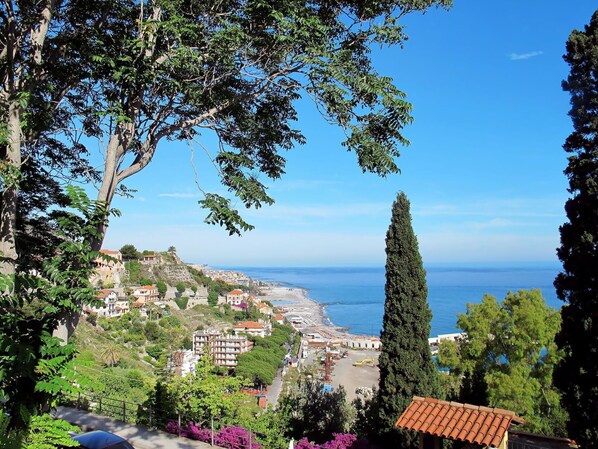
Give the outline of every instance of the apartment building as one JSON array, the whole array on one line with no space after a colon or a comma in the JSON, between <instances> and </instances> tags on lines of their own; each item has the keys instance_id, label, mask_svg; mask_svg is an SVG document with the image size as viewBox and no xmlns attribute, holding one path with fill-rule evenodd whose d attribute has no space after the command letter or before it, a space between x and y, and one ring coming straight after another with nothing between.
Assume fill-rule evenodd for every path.
<instances>
[{"instance_id":1,"label":"apartment building","mask_svg":"<svg viewBox=\"0 0 598 449\"><path fill-rule=\"evenodd\" d=\"M217 366L222 366L230 368L234 368L237 364L237 359L238 355L249 351L253 348L253 343L243 336L237 336L223 335L217 330L200 330L193 333L193 350L196 355L203 356L206 352L211 356L213 363Z\"/></svg>"}]
</instances>

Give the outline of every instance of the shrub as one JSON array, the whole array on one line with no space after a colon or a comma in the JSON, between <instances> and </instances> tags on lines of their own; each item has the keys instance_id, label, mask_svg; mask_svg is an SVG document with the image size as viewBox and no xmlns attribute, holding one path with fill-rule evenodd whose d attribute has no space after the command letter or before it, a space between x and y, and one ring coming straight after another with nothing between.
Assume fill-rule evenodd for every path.
<instances>
[{"instance_id":1,"label":"shrub","mask_svg":"<svg viewBox=\"0 0 598 449\"><path fill-rule=\"evenodd\" d=\"M149 356L153 358L154 359L158 360L160 356L164 350L164 345L158 344L159 345L147 346L146 346L145 350Z\"/></svg>"},{"instance_id":2,"label":"shrub","mask_svg":"<svg viewBox=\"0 0 598 449\"><path fill-rule=\"evenodd\" d=\"M187 306L189 299L188 297L181 297L175 299L175 303L176 303L180 310L185 310Z\"/></svg>"},{"instance_id":3,"label":"shrub","mask_svg":"<svg viewBox=\"0 0 598 449\"><path fill-rule=\"evenodd\" d=\"M228 449L240 449L249 448L251 438L251 449L261 449L263 446L255 441L256 435L248 432L242 427L229 426L214 433L214 442L216 446ZM211 443L212 437L211 431L191 422L184 426L179 426L175 421L170 421L166 426L166 432L187 438L207 443ZM337 449L335 446L329 449Z\"/></svg>"}]
</instances>

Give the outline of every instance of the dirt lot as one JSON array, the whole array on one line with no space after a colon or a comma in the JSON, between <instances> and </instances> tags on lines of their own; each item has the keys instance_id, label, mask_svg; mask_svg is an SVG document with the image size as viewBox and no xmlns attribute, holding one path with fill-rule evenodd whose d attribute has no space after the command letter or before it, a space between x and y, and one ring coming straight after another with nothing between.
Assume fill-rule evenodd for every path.
<instances>
[{"instance_id":1,"label":"dirt lot","mask_svg":"<svg viewBox=\"0 0 598 449\"><path fill-rule=\"evenodd\" d=\"M347 393L347 400L352 401L356 396L355 389L359 387L370 387L378 385L379 373L377 366L377 360L379 355L379 351L369 350L349 350L348 357L335 361L332 374L332 383L334 387L338 387L339 385L343 385ZM366 358L374 358L376 366L352 366L356 361L360 361Z\"/></svg>"}]
</instances>

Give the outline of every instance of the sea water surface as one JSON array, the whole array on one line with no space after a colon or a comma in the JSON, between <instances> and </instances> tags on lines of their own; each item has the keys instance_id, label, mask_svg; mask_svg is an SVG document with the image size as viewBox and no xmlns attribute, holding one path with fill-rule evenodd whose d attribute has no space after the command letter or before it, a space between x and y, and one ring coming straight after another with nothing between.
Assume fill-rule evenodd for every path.
<instances>
[{"instance_id":1,"label":"sea water surface","mask_svg":"<svg viewBox=\"0 0 598 449\"><path fill-rule=\"evenodd\" d=\"M464 264L426 264L429 305L432 311L431 336L460 331L456 326L457 314L466 312L466 303L479 303L485 293L492 294L500 301L511 291L536 288L541 290L547 304L555 308L560 308L562 304L557 298L552 282L560 269L559 263L495 264L494 265ZM221 267L227 269L244 272L253 279L285 283L289 285L306 288L310 297L324 306L328 319L335 325L347 328L351 334L380 335L385 297L384 289L385 273L384 267L304 267L298 268L280 267Z\"/></svg>"}]
</instances>

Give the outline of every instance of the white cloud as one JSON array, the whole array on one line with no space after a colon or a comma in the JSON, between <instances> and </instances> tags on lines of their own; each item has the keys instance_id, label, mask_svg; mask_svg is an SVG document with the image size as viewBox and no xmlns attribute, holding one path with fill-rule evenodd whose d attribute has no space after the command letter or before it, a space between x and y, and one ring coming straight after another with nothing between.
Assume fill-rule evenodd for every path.
<instances>
[{"instance_id":1,"label":"white cloud","mask_svg":"<svg viewBox=\"0 0 598 449\"><path fill-rule=\"evenodd\" d=\"M531 51L533 52L523 53L511 53L507 55L512 61L519 60L526 60L543 54L543 51Z\"/></svg>"},{"instance_id":2,"label":"white cloud","mask_svg":"<svg viewBox=\"0 0 598 449\"><path fill-rule=\"evenodd\" d=\"M199 195L195 193L188 193L176 192L174 193L162 193L157 196L161 197L180 198L194 198L199 197Z\"/></svg>"}]
</instances>

